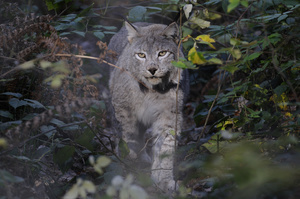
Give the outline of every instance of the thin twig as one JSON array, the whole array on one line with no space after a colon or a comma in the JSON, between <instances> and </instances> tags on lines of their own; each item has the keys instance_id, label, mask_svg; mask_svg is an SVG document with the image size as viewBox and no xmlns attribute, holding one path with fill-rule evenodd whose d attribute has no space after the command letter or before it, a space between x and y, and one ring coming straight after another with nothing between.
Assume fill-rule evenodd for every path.
<instances>
[{"instance_id":1,"label":"thin twig","mask_svg":"<svg viewBox=\"0 0 300 199\"><path fill-rule=\"evenodd\" d=\"M139 151L138 155L142 153L143 149L144 151L145 149L146 148L148 144L151 139L155 138L155 136L153 136L148 139L147 140L143 148Z\"/></svg>"},{"instance_id":2,"label":"thin twig","mask_svg":"<svg viewBox=\"0 0 300 199\"><path fill-rule=\"evenodd\" d=\"M221 88L222 84L220 83L224 81L223 80L225 75L225 70L223 73L223 79L221 75L221 69L219 73L219 78L220 80L218 84L218 88L217 93L213 102L212 103L208 112L208 114L205 121L204 125L197 142L198 142L199 144L200 140L204 134L207 124L208 121L212 111L212 109L218 98Z\"/></svg>"},{"instance_id":3,"label":"thin twig","mask_svg":"<svg viewBox=\"0 0 300 199\"><path fill-rule=\"evenodd\" d=\"M123 68L120 67L116 65L106 61L106 60L101 59L97 57L81 55L65 54L55 54L55 56L68 57L72 57L72 56L80 58L91 59L99 61L114 67L126 73L140 83L145 87L153 92L155 92L155 90L151 89L153 88L150 88L142 82L139 80L128 71Z\"/></svg>"},{"instance_id":4,"label":"thin twig","mask_svg":"<svg viewBox=\"0 0 300 199\"><path fill-rule=\"evenodd\" d=\"M130 166L121 159L119 157L114 151L109 149L102 141L101 139L93 129L87 122L86 124L92 132L96 137L100 143L106 150L110 152L122 163L127 167L130 168Z\"/></svg>"},{"instance_id":5,"label":"thin twig","mask_svg":"<svg viewBox=\"0 0 300 199\"><path fill-rule=\"evenodd\" d=\"M210 107L210 108L208 112L208 114L205 121L204 125L197 142L198 142L199 144L200 140L204 134L207 124L208 121L212 111L212 109L214 106L217 100L220 93L221 88L223 80L225 79L225 71L223 72L223 76L221 76L221 70L219 73L219 78L220 80L218 84L218 88L216 96ZM239 29L239 23L240 21L247 11L252 5L251 3L241 15L237 21L237 29ZM227 59L227 61L230 59L231 55L229 55ZM236 32L235 38L237 38L237 34L239 34ZM233 45L232 50L234 47Z\"/></svg>"},{"instance_id":6,"label":"thin twig","mask_svg":"<svg viewBox=\"0 0 300 199\"><path fill-rule=\"evenodd\" d=\"M180 80L181 75L181 71L178 67L177 71L178 69L178 83L176 89L176 100L175 104L176 108L175 123L175 128L174 133L175 135L174 150L176 153L177 145L177 132L178 128L177 130L178 120L178 95ZM179 61L180 52L180 48L182 41L182 39L180 39L177 49L177 61ZM180 19L179 17L180 22L179 27L179 32L181 38L181 34L182 18L182 10L180 10ZM176 191L177 181L175 181L175 190L173 191Z\"/></svg>"}]
</instances>

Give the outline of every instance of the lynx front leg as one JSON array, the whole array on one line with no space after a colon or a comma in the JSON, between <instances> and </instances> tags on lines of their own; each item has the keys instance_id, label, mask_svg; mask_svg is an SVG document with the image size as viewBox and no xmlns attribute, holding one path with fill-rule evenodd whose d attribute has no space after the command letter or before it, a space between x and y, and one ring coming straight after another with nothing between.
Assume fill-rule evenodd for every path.
<instances>
[{"instance_id":1,"label":"lynx front leg","mask_svg":"<svg viewBox=\"0 0 300 199\"><path fill-rule=\"evenodd\" d=\"M118 112L116 114L116 119L120 122L122 134L122 138L126 143L129 149L129 155L125 158L132 161L138 161L139 165L143 165L146 166L151 164L151 159L148 154L147 155L145 148L143 151L144 145L144 133L146 130L144 127L137 122L136 118L132 117L131 118L131 114L124 110L118 108ZM120 147L118 150L119 154L122 154Z\"/></svg>"},{"instance_id":2,"label":"lynx front leg","mask_svg":"<svg viewBox=\"0 0 300 199\"><path fill-rule=\"evenodd\" d=\"M176 190L176 186L174 178L173 169L174 165L175 141L175 128L174 130L175 124L175 116L176 115L172 114L170 120L158 120L154 125L153 131L157 137L154 143L153 150L153 160L151 176L155 183L159 184L159 187L168 192L174 191ZM179 125L180 127L181 119L180 117L177 126L178 124L178 131L180 130ZM169 114L166 118L170 117ZM165 123L163 125L162 121Z\"/></svg>"}]
</instances>

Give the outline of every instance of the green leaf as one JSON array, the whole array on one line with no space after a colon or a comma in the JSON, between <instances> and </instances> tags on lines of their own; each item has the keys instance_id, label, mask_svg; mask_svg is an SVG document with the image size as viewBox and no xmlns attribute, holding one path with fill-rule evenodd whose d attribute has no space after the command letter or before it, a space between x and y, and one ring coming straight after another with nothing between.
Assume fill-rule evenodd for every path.
<instances>
[{"instance_id":1,"label":"green leaf","mask_svg":"<svg viewBox=\"0 0 300 199\"><path fill-rule=\"evenodd\" d=\"M75 19L77 15L75 14L69 14L65 16L60 19L59 21L70 22L74 19Z\"/></svg>"},{"instance_id":2,"label":"green leaf","mask_svg":"<svg viewBox=\"0 0 300 199\"><path fill-rule=\"evenodd\" d=\"M129 12L128 15L128 19L131 21L143 21L145 17L147 10L145 7L141 6L137 6L133 7Z\"/></svg>"},{"instance_id":3,"label":"green leaf","mask_svg":"<svg viewBox=\"0 0 300 199\"><path fill-rule=\"evenodd\" d=\"M53 0L46 0L46 5L48 9L48 11L55 9L59 8L58 7L58 5L57 4L53 4L52 1Z\"/></svg>"},{"instance_id":4,"label":"green leaf","mask_svg":"<svg viewBox=\"0 0 300 199\"><path fill-rule=\"evenodd\" d=\"M98 32L93 32L94 35L101 40L103 39L105 35L103 34L105 33L101 32L97 31Z\"/></svg>"},{"instance_id":5,"label":"green leaf","mask_svg":"<svg viewBox=\"0 0 300 199\"><path fill-rule=\"evenodd\" d=\"M75 142L85 147L91 151L93 151L94 147L93 146L93 142L92 142L94 137L94 133L90 130L86 130L84 133L77 138L76 137Z\"/></svg>"},{"instance_id":6,"label":"green leaf","mask_svg":"<svg viewBox=\"0 0 300 199\"><path fill-rule=\"evenodd\" d=\"M130 151L128 146L126 142L122 139L120 139L118 147L119 147L119 152L121 157L124 158L129 155Z\"/></svg>"},{"instance_id":7,"label":"green leaf","mask_svg":"<svg viewBox=\"0 0 300 199\"><path fill-rule=\"evenodd\" d=\"M2 170L1 168L0 173L0 177L1 175L0 181L0 185L5 185L2 183L6 182L17 183L24 182L24 179L18 176L15 176L13 175L9 172L5 170Z\"/></svg>"},{"instance_id":8,"label":"green leaf","mask_svg":"<svg viewBox=\"0 0 300 199\"><path fill-rule=\"evenodd\" d=\"M98 29L112 30L116 30L117 28L114 26L108 26L98 25L94 25L93 28Z\"/></svg>"},{"instance_id":9,"label":"green leaf","mask_svg":"<svg viewBox=\"0 0 300 199\"><path fill-rule=\"evenodd\" d=\"M197 69L196 65L195 65L191 62L184 59L180 59L180 61L172 61L171 63L176 67L184 69Z\"/></svg>"},{"instance_id":10,"label":"green leaf","mask_svg":"<svg viewBox=\"0 0 300 199\"><path fill-rule=\"evenodd\" d=\"M107 31L103 31L104 34L115 34L117 32Z\"/></svg>"},{"instance_id":11,"label":"green leaf","mask_svg":"<svg viewBox=\"0 0 300 199\"><path fill-rule=\"evenodd\" d=\"M270 62L269 61L267 62L260 68L258 68L252 71L251 74L254 74L264 71Z\"/></svg>"},{"instance_id":12,"label":"green leaf","mask_svg":"<svg viewBox=\"0 0 300 199\"><path fill-rule=\"evenodd\" d=\"M63 172L67 171L70 167L71 166L70 164L72 161L72 156L74 155L75 151L75 147L73 146L65 146L62 148L57 149L53 155L53 160L60 168Z\"/></svg>"},{"instance_id":13,"label":"green leaf","mask_svg":"<svg viewBox=\"0 0 300 199\"><path fill-rule=\"evenodd\" d=\"M54 118L50 121L50 123L54 124L59 127L62 126L67 125L62 121Z\"/></svg>"},{"instance_id":14,"label":"green leaf","mask_svg":"<svg viewBox=\"0 0 300 199\"><path fill-rule=\"evenodd\" d=\"M4 111L0 110L0 116L5 117L11 119L13 119L13 115L9 112L8 111Z\"/></svg>"},{"instance_id":15,"label":"green leaf","mask_svg":"<svg viewBox=\"0 0 300 199\"><path fill-rule=\"evenodd\" d=\"M56 26L55 27L56 30L58 31L65 30L69 28L70 28L70 23L62 23Z\"/></svg>"},{"instance_id":16,"label":"green leaf","mask_svg":"<svg viewBox=\"0 0 300 199\"><path fill-rule=\"evenodd\" d=\"M0 123L0 131L2 131L8 129L8 128L14 126L19 125L23 122L20 120L16 121L14 121L2 123Z\"/></svg>"},{"instance_id":17,"label":"green leaf","mask_svg":"<svg viewBox=\"0 0 300 199\"><path fill-rule=\"evenodd\" d=\"M244 61L249 61L257 58L263 53L261 52L256 52L252 54L246 57L245 57Z\"/></svg>"},{"instance_id":18,"label":"green leaf","mask_svg":"<svg viewBox=\"0 0 300 199\"><path fill-rule=\"evenodd\" d=\"M16 98L12 98L9 100L9 104L15 109L21 106L29 105L29 103L23 100L20 100Z\"/></svg>"},{"instance_id":19,"label":"green leaf","mask_svg":"<svg viewBox=\"0 0 300 199\"><path fill-rule=\"evenodd\" d=\"M239 68L235 66L230 65L226 65L226 66L221 67L221 69L225 70L231 73L232 74L234 74L235 71L239 70Z\"/></svg>"},{"instance_id":20,"label":"green leaf","mask_svg":"<svg viewBox=\"0 0 300 199\"><path fill-rule=\"evenodd\" d=\"M13 96L17 98L23 97L22 96L22 94L18 93L8 92L4 92L6 93L1 93L1 95L8 95Z\"/></svg>"},{"instance_id":21,"label":"green leaf","mask_svg":"<svg viewBox=\"0 0 300 199\"><path fill-rule=\"evenodd\" d=\"M106 30L116 30L118 29L114 26L104 26L102 27Z\"/></svg>"},{"instance_id":22,"label":"green leaf","mask_svg":"<svg viewBox=\"0 0 300 199\"><path fill-rule=\"evenodd\" d=\"M251 113L247 115L250 117L253 118L260 118L260 113L263 111L255 111L250 108L245 106L245 108Z\"/></svg>"},{"instance_id":23,"label":"green leaf","mask_svg":"<svg viewBox=\"0 0 300 199\"><path fill-rule=\"evenodd\" d=\"M287 18L289 16L285 14L283 16L282 14L279 18L278 16L277 22L279 22Z\"/></svg>"},{"instance_id":24,"label":"green leaf","mask_svg":"<svg viewBox=\"0 0 300 199\"><path fill-rule=\"evenodd\" d=\"M57 132L55 127L50 125L46 126L47 125L44 125L40 127L41 132L43 133L48 132L48 133L44 134L49 138L50 138Z\"/></svg>"},{"instance_id":25,"label":"green leaf","mask_svg":"<svg viewBox=\"0 0 300 199\"><path fill-rule=\"evenodd\" d=\"M24 99L25 101L32 102L27 104L33 108L41 108L46 109L46 107L39 102L35 100L28 99Z\"/></svg>"},{"instance_id":26,"label":"green leaf","mask_svg":"<svg viewBox=\"0 0 300 199\"><path fill-rule=\"evenodd\" d=\"M282 94L283 93L287 90L288 86L283 84L284 85L280 85L274 89L274 93L278 96L281 96Z\"/></svg>"},{"instance_id":27,"label":"green leaf","mask_svg":"<svg viewBox=\"0 0 300 199\"><path fill-rule=\"evenodd\" d=\"M79 31L73 31L71 32L79 35L83 37L85 37L85 32Z\"/></svg>"},{"instance_id":28,"label":"green leaf","mask_svg":"<svg viewBox=\"0 0 300 199\"><path fill-rule=\"evenodd\" d=\"M172 62L173 66L184 69L188 68L187 67L182 61L172 61L171 64Z\"/></svg>"},{"instance_id":29,"label":"green leaf","mask_svg":"<svg viewBox=\"0 0 300 199\"><path fill-rule=\"evenodd\" d=\"M208 60L209 63L214 64L221 64L219 65L223 64L222 60L221 60L217 58L212 58Z\"/></svg>"},{"instance_id":30,"label":"green leaf","mask_svg":"<svg viewBox=\"0 0 300 199\"><path fill-rule=\"evenodd\" d=\"M274 33L270 35L269 34L268 38L272 44L276 45L280 40L281 42L282 36L282 35L278 33Z\"/></svg>"},{"instance_id":31,"label":"green leaf","mask_svg":"<svg viewBox=\"0 0 300 199\"><path fill-rule=\"evenodd\" d=\"M240 3L242 5L245 7L248 7L248 0L241 0Z\"/></svg>"},{"instance_id":32,"label":"green leaf","mask_svg":"<svg viewBox=\"0 0 300 199\"><path fill-rule=\"evenodd\" d=\"M240 2L240 0L229 0L229 4L227 8L227 11L228 13L235 9L239 4Z\"/></svg>"},{"instance_id":33,"label":"green leaf","mask_svg":"<svg viewBox=\"0 0 300 199\"><path fill-rule=\"evenodd\" d=\"M93 8L94 4L93 2L90 6L81 11L78 15L78 17L80 17L84 16Z\"/></svg>"}]
</instances>

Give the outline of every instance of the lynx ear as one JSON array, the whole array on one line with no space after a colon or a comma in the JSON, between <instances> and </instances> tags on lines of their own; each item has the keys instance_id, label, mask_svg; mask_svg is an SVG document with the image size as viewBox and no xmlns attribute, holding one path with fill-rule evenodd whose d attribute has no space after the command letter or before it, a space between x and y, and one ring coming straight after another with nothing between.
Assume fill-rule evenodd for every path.
<instances>
[{"instance_id":1,"label":"lynx ear","mask_svg":"<svg viewBox=\"0 0 300 199\"><path fill-rule=\"evenodd\" d=\"M128 34L127 38L129 42L130 43L131 43L133 38L139 36L139 34L137 30L133 25L126 21L125 22L125 26L128 32Z\"/></svg>"},{"instance_id":2,"label":"lynx ear","mask_svg":"<svg viewBox=\"0 0 300 199\"><path fill-rule=\"evenodd\" d=\"M179 29L176 23L174 22L170 24L170 25L165 28L161 34L167 37L167 38L171 38L175 40L176 44L178 42L179 36Z\"/></svg>"}]
</instances>

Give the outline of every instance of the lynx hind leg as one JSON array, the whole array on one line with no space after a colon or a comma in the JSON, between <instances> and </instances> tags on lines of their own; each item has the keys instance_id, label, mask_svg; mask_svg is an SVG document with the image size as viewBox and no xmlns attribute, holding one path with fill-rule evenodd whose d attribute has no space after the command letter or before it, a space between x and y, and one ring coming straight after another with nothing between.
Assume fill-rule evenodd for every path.
<instances>
[{"instance_id":1,"label":"lynx hind leg","mask_svg":"<svg viewBox=\"0 0 300 199\"><path fill-rule=\"evenodd\" d=\"M161 133L162 134L158 134L153 147L153 160L151 176L154 182L162 189L167 192L172 192L176 190L177 189L176 184L174 178L173 170L174 164L175 140L175 136L170 133L170 131L174 131L173 129L169 129L164 131L160 131Z\"/></svg>"}]
</instances>

